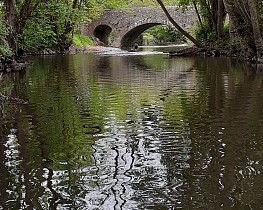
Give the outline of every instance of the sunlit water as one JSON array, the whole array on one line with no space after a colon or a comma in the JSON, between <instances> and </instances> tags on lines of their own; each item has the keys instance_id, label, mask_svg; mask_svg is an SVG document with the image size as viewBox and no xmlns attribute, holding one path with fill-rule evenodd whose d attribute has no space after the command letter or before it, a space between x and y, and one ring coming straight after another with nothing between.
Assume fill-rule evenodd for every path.
<instances>
[{"instance_id":1,"label":"sunlit water","mask_svg":"<svg viewBox=\"0 0 263 210\"><path fill-rule=\"evenodd\" d=\"M167 209L200 210L233 209L237 210L256 209L263 209L263 92L263 77L262 73L245 64L225 58L169 58L166 54L141 52L131 53L120 51L64 56L33 57L34 64L25 71L2 76L0 86L0 93L26 100L27 104L0 103L0 209L97 209L106 210L121 209L125 210L150 209L163 210Z\"/></svg>"}]
</instances>

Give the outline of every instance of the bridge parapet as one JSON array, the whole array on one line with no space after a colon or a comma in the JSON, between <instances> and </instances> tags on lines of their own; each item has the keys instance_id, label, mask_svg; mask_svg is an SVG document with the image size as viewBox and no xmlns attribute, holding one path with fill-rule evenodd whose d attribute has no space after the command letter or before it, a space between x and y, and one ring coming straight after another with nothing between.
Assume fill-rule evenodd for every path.
<instances>
[{"instance_id":1,"label":"bridge parapet","mask_svg":"<svg viewBox=\"0 0 263 210\"><path fill-rule=\"evenodd\" d=\"M87 35L93 38L98 40L106 45L110 45L109 38L110 34L112 31L114 35L114 39L111 45L115 47L125 48L128 47L133 46L135 39L142 33L146 30L154 26L159 25L165 25L172 26L168 19L160 7L139 7L135 8L119 9L109 10L105 10L102 16L98 19L88 24L81 25L81 30L82 34ZM194 8L189 7L184 10L182 8L174 6L166 8L174 19L182 28L191 33L195 30L196 26L196 20L197 20Z\"/></svg>"}]
</instances>

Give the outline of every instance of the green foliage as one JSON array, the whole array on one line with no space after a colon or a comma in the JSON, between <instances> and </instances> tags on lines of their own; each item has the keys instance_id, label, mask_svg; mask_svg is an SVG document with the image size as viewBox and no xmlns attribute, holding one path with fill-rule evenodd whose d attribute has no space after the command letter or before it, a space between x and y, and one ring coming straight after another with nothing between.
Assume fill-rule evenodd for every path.
<instances>
[{"instance_id":1,"label":"green foliage","mask_svg":"<svg viewBox=\"0 0 263 210\"><path fill-rule=\"evenodd\" d=\"M122 8L138 7L149 6L159 6L156 1L150 0L101 0L99 1L101 6L101 7L109 9ZM171 6L174 5L178 4L177 0L163 0L164 4Z\"/></svg>"},{"instance_id":2,"label":"green foliage","mask_svg":"<svg viewBox=\"0 0 263 210\"><path fill-rule=\"evenodd\" d=\"M232 39L227 42L227 47L233 55L234 54L239 54L241 53L243 48L244 48L243 45L242 41L240 39L236 38L234 39Z\"/></svg>"},{"instance_id":3,"label":"green foliage","mask_svg":"<svg viewBox=\"0 0 263 210\"><path fill-rule=\"evenodd\" d=\"M79 21L82 22L88 22L92 20L96 19L102 14L103 10L103 8L97 0L88 0L90 1L86 1L85 6L82 7L80 11L79 9Z\"/></svg>"},{"instance_id":4,"label":"green foliage","mask_svg":"<svg viewBox=\"0 0 263 210\"><path fill-rule=\"evenodd\" d=\"M7 42L6 37L8 33L8 30L3 20L4 20L4 18L3 14L0 9L0 58L12 55L11 49L9 47Z\"/></svg>"},{"instance_id":5,"label":"green foliage","mask_svg":"<svg viewBox=\"0 0 263 210\"><path fill-rule=\"evenodd\" d=\"M29 51L33 51L42 49L47 48L52 48L56 50L65 49L71 44L72 40L72 34L75 25L79 22L82 17L79 10L72 10L72 4L66 1L60 1L52 0L47 3L39 3L38 5L31 15L32 17L27 20L21 34L18 34L17 39L18 39L22 49Z\"/></svg>"},{"instance_id":6,"label":"green foliage","mask_svg":"<svg viewBox=\"0 0 263 210\"><path fill-rule=\"evenodd\" d=\"M40 16L27 21L26 25L21 35L18 35L17 38L21 48L26 51L34 51L39 50L45 48L51 48L55 43L56 45L56 35L53 29L53 26L49 19Z\"/></svg>"},{"instance_id":7,"label":"green foliage","mask_svg":"<svg viewBox=\"0 0 263 210\"><path fill-rule=\"evenodd\" d=\"M197 28L195 34L196 32L196 39L201 42L212 42L216 40L216 34L210 30L210 27L206 24L201 25L199 24Z\"/></svg>"},{"instance_id":8,"label":"green foliage","mask_svg":"<svg viewBox=\"0 0 263 210\"><path fill-rule=\"evenodd\" d=\"M76 34L73 37L73 45L81 48L82 47L90 46L94 46L94 44L90 37L82 35Z\"/></svg>"},{"instance_id":9,"label":"green foliage","mask_svg":"<svg viewBox=\"0 0 263 210\"><path fill-rule=\"evenodd\" d=\"M17 34L14 34L17 46L17 47L26 51L37 51L48 48L58 51L65 51L72 44L74 31L82 21L86 21L85 22L97 17L103 11L98 0L91 0L75 1L76 5L74 4L72 0L62 0L64 1L53 0L48 1L36 0L28 1L20 0L16 2L16 24L17 28L14 30ZM6 36L6 30L4 26L1 22L4 18L1 18L0 22L0 42L1 54L6 54L6 51L2 52L4 50L8 49L5 44L2 38Z\"/></svg>"},{"instance_id":10,"label":"green foliage","mask_svg":"<svg viewBox=\"0 0 263 210\"><path fill-rule=\"evenodd\" d=\"M171 42L174 43L179 43L184 42L186 41L182 34L178 32L175 28L172 28L168 26L162 25L160 25L147 30L147 31L143 33L143 39L146 40L152 41L155 44L159 44Z\"/></svg>"},{"instance_id":11,"label":"green foliage","mask_svg":"<svg viewBox=\"0 0 263 210\"><path fill-rule=\"evenodd\" d=\"M100 3L102 7L103 5L103 7L108 9L121 8L127 7L127 2L124 0L101 0Z\"/></svg>"},{"instance_id":12,"label":"green foliage","mask_svg":"<svg viewBox=\"0 0 263 210\"><path fill-rule=\"evenodd\" d=\"M223 31L224 36L227 38L229 37L229 29L230 25L229 27L229 22L228 22L224 24Z\"/></svg>"},{"instance_id":13,"label":"green foliage","mask_svg":"<svg viewBox=\"0 0 263 210\"><path fill-rule=\"evenodd\" d=\"M211 31L210 26L209 28L208 24L203 24L202 26L199 24L195 32L196 33L196 37L198 41L203 42L210 43L208 42L213 42L217 40L217 36L216 36L215 32ZM229 38L229 24L228 22L224 24L223 31L224 38L227 39Z\"/></svg>"},{"instance_id":14,"label":"green foliage","mask_svg":"<svg viewBox=\"0 0 263 210\"><path fill-rule=\"evenodd\" d=\"M48 22L52 23L53 31L55 35L55 41L54 39L55 48L65 48L68 46L63 46L71 43L72 36L71 34L76 23L79 19L79 14L77 10L73 10L71 4L62 2L57 2L56 0L52 0L47 4L43 4L42 11L46 13L45 15L49 18Z\"/></svg>"},{"instance_id":15,"label":"green foliage","mask_svg":"<svg viewBox=\"0 0 263 210\"><path fill-rule=\"evenodd\" d=\"M155 1L147 0L141 1L143 0L132 0L131 2L130 0L127 4L128 7L135 7L150 6L155 6L157 5Z\"/></svg>"},{"instance_id":16,"label":"green foliage","mask_svg":"<svg viewBox=\"0 0 263 210\"><path fill-rule=\"evenodd\" d=\"M184 7L189 6L192 2L192 0L177 0L178 5Z\"/></svg>"}]
</instances>

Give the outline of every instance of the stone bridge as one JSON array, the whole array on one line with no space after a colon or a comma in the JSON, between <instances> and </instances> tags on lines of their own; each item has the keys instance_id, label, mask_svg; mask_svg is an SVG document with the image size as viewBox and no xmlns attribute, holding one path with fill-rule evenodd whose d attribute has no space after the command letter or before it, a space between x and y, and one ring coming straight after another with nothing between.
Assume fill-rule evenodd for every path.
<instances>
[{"instance_id":1,"label":"stone bridge","mask_svg":"<svg viewBox=\"0 0 263 210\"><path fill-rule=\"evenodd\" d=\"M159 25L165 25L172 26L168 19L160 7L140 7L136 8L120 9L109 10L105 10L100 18L91 22L87 24L83 24L80 28L82 34L87 35L91 37L96 40L100 40L106 46L110 46L122 48L129 48L133 46L135 41L138 36L146 30L154 26ZM192 33L196 27L197 18L194 9L191 7L189 7L184 10L175 6L171 6L166 8L167 9L176 22L184 29L190 33ZM110 42L110 36L114 38Z\"/></svg>"}]
</instances>

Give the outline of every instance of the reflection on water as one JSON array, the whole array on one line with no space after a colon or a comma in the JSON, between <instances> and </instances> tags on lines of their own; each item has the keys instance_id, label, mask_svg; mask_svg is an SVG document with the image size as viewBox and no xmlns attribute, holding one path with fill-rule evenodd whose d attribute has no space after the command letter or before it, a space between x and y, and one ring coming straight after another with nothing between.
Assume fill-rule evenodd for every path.
<instances>
[{"instance_id":1,"label":"reflection on water","mask_svg":"<svg viewBox=\"0 0 263 210\"><path fill-rule=\"evenodd\" d=\"M188 45L190 44L185 43L183 44L171 44L167 45L167 44L160 46L161 45L154 46L156 45L150 46L152 45L148 46L139 46L139 51L150 52L165 52L167 53L176 51L181 50L192 46Z\"/></svg>"},{"instance_id":2,"label":"reflection on water","mask_svg":"<svg viewBox=\"0 0 263 210\"><path fill-rule=\"evenodd\" d=\"M262 143L263 129L263 78L261 73L243 63L224 58L181 58L169 59L165 54L153 55L142 55L117 56L112 53L104 54L85 54L65 56L35 57L34 64L26 72L4 76L0 84L2 94L9 95L27 100L29 104L16 104L0 103L0 209L161 209L263 209L262 173L263 150Z\"/></svg>"},{"instance_id":3,"label":"reflection on water","mask_svg":"<svg viewBox=\"0 0 263 210\"><path fill-rule=\"evenodd\" d=\"M142 47L139 47L141 48L134 50L136 49L131 49L130 51L124 50L118 48L114 48L108 47L107 50L102 51L97 53L101 56L137 56L142 55L140 56L147 55L151 55L164 54L168 55L168 53L164 53L163 51L157 50L159 49L153 46L150 46L146 48ZM169 48L168 46L167 48Z\"/></svg>"}]
</instances>

